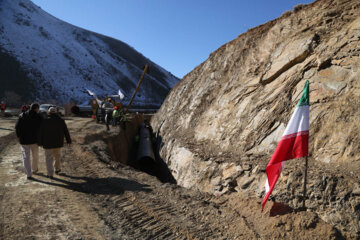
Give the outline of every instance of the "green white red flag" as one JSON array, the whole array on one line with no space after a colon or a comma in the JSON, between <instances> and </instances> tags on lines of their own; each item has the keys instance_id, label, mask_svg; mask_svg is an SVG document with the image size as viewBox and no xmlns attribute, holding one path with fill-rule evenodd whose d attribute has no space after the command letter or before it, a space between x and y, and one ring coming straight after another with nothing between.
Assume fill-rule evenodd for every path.
<instances>
[{"instance_id":1,"label":"green white red flag","mask_svg":"<svg viewBox=\"0 0 360 240\"><path fill-rule=\"evenodd\" d=\"M309 123L309 81L307 80L304 88L303 93L293 114L282 137L275 150L273 155L268 164L266 168L267 179L265 185L266 194L262 203L262 211L280 175L282 169L286 160L294 159L303 157L308 156Z\"/></svg>"}]
</instances>

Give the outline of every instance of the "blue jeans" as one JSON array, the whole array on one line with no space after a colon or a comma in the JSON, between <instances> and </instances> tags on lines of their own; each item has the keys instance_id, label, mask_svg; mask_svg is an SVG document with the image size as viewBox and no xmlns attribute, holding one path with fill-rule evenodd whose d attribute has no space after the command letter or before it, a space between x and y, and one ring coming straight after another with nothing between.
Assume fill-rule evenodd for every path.
<instances>
[{"instance_id":1,"label":"blue jeans","mask_svg":"<svg viewBox=\"0 0 360 240\"><path fill-rule=\"evenodd\" d=\"M115 125L116 127L117 121L118 123L118 118L113 117L112 122L114 127Z\"/></svg>"}]
</instances>

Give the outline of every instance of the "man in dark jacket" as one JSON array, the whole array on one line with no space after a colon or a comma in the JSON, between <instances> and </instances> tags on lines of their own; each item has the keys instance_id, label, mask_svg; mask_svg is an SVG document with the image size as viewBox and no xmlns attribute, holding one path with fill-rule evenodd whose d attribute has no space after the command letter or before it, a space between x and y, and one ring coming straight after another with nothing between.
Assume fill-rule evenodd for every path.
<instances>
[{"instance_id":1,"label":"man in dark jacket","mask_svg":"<svg viewBox=\"0 0 360 240\"><path fill-rule=\"evenodd\" d=\"M65 122L57 113L56 108L50 107L48 111L49 117L46 119L44 119L40 127L38 139L39 146L43 146L45 153L47 172L48 177L53 178L54 170L54 164L55 166L55 173L57 174L61 171L60 152L64 144L64 135L69 146L71 144L71 140L67 126ZM55 157L55 165L53 161Z\"/></svg>"},{"instance_id":2,"label":"man in dark jacket","mask_svg":"<svg viewBox=\"0 0 360 240\"><path fill-rule=\"evenodd\" d=\"M109 125L112 119L111 114L112 116L112 114L111 110L106 110L105 121L107 131L110 131Z\"/></svg>"},{"instance_id":3,"label":"man in dark jacket","mask_svg":"<svg viewBox=\"0 0 360 240\"><path fill-rule=\"evenodd\" d=\"M38 166L39 150L37 142L37 135L42 121L42 117L38 114L39 110L39 104L33 103L30 108L30 110L25 112L20 115L15 127L17 136L21 145L22 154L23 158L24 169L28 179L32 180L32 168L35 174L38 170ZM30 150L32 153L32 167L30 160Z\"/></svg>"}]
</instances>

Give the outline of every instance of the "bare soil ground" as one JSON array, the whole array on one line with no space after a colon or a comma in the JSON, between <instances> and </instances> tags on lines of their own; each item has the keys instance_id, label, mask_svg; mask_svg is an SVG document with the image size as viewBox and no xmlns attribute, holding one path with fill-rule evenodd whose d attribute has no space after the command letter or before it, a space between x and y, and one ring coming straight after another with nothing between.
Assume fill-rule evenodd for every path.
<instances>
[{"instance_id":1,"label":"bare soil ground","mask_svg":"<svg viewBox=\"0 0 360 240\"><path fill-rule=\"evenodd\" d=\"M52 179L47 179L43 151L40 149L40 174L34 175L35 181L28 181L23 171L20 147L14 132L15 118L0 118L0 239L280 239L341 239L342 237L334 228L322 221L315 213L307 211L294 212L279 204L267 203L273 207L261 213L261 200L238 194L234 194L217 197L180 187L174 184L160 182L157 178L112 160L105 138L110 135L121 134L117 128L110 133L105 132L105 126L96 124L92 119L76 118L67 119L67 123L74 142L72 146L63 148L63 173Z\"/></svg>"}]
</instances>

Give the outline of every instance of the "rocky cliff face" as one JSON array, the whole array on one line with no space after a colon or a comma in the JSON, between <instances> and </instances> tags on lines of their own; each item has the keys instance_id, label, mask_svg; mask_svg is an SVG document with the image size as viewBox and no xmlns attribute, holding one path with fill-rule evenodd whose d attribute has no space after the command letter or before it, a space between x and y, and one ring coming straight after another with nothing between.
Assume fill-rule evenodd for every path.
<instances>
[{"instance_id":1,"label":"rocky cliff face","mask_svg":"<svg viewBox=\"0 0 360 240\"><path fill-rule=\"evenodd\" d=\"M170 93L159 111L152 120L152 125L157 135L160 156L168 166L179 185L218 195L231 192L243 192L256 195L260 198L264 197L265 168L282 134L297 103L306 80L310 81L310 160L308 179L308 192L306 203L309 209L316 212L325 220L341 230L342 234L347 237L360 237L360 177L360 47L360 2L356 0L343 1L329 0L321 0L309 5L296 6L291 12L287 12L277 19L250 30L212 53L208 59L183 78ZM303 159L287 161L284 170L272 195L272 199L289 205L295 209L301 206L303 170Z\"/></svg>"}]
</instances>

